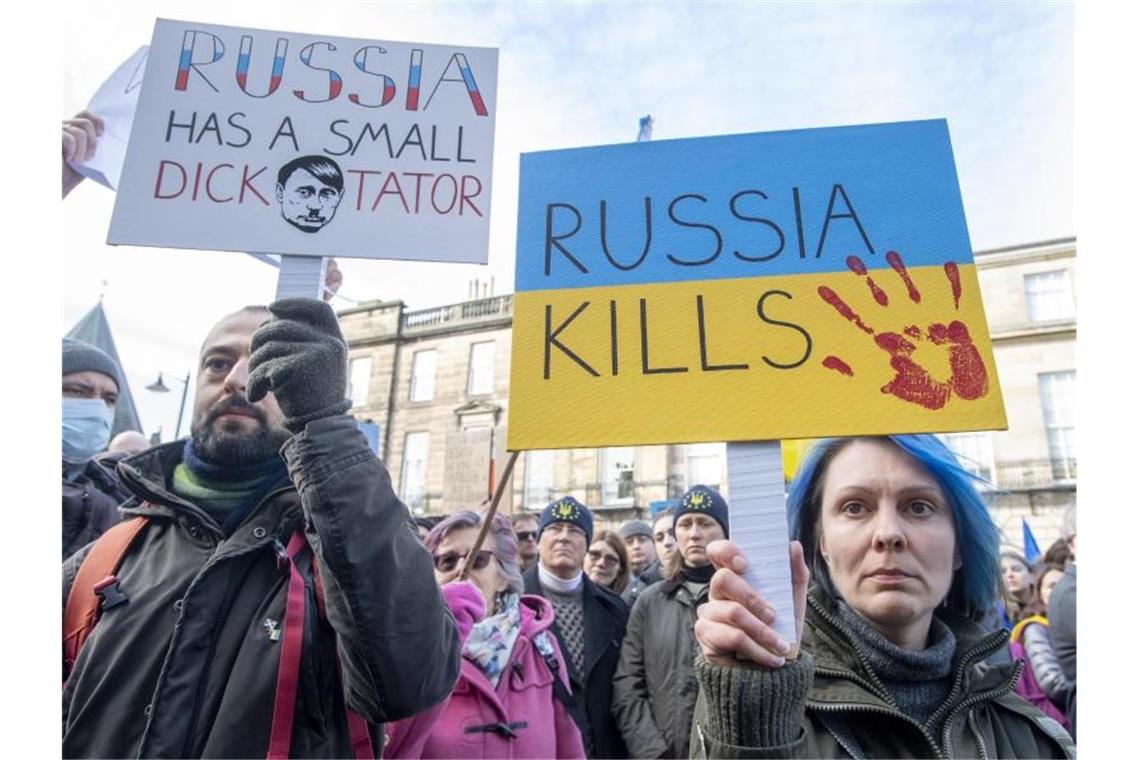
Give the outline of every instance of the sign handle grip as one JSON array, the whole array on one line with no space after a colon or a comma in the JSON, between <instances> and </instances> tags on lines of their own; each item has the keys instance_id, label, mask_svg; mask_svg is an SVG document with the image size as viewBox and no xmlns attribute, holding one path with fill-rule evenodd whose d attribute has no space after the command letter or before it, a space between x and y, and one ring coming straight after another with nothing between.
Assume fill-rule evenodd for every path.
<instances>
[{"instance_id":1,"label":"sign handle grip","mask_svg":"<svg viewBox=\"0 0 1140 760\"><path fill-rule=\"evenodd\" d=\"M798 656L798 644L795 629L795 615L789 556L789 536L780 445L778 441L727 442L727 454L730 525L733 541L745 555L749 566L743 577L776 611L777 617L773 627L786 640L793 643L793 648L786 658L793 659Z\"/></svg>"},{"instance_id":2,"label":"sign handle grip","mask_svg":"<svg viewBox=\"0 0 1140 760\"><path fill-rule=\"evenodd\" d=\"M520 453L519 451L512 451L506 463L488 510L483 520L483 524L472 548L467 555L459 580L467 580L470 570L473 566L474 559L480 550L486 536L490 529L492 521L511 475L516 461Z\"/></svg>"},{"instance_id":3,"label":"sign handle grip","mask_svg":"<svg viewBox=\"0 0 1140 760\"><path fill-rule=\"evenodd\" d=\"M323 291L325 259L321 257L283 254L280 262L275 300L294 297L320 298Z\"/></svg>"}]
</instances>

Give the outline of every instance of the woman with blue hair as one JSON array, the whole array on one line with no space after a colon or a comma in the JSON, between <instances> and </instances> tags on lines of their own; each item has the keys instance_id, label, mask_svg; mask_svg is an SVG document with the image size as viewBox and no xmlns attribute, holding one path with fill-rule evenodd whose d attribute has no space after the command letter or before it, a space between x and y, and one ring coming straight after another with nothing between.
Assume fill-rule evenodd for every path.
<instances>
[{"instance_id":1,"label":"woman with blue hair","mask_svg":"<svg viewBox=\"0 0 1140 760\"><path fill-rule=\"evenodd\" d=\"M1006 644L1006 632L987 633L975 622L994 602L998 587L999 535L976 488L976 479L961 467L952 452L934 435L823 440L808 453L789 489L788 506L793 540L790 546L797 641L785 641L774 631L775 611L741 577L748 561L729 540L710 544L707 551L717 569L694 630L701 652L695 667L700 688L692 734L692 757L1072 757L1076 748L1063 728L1013 693L1020 666L979 667L985 658Z\"/></svg>"}]
</instances>

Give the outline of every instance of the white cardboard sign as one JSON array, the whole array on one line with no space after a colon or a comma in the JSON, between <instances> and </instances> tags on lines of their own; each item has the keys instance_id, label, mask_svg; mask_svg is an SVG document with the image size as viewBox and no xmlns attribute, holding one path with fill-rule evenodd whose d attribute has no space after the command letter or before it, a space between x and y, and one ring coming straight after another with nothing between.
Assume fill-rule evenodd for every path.
<instances>
[{"instance_id":1,"label":"white cardboard sign","mask_svg":"<svg viewBox=\"0 0 1140 760\"><path fill-rule=\"evenodd\" d=\"M116 69L92 97L87 110L103 118L104 130L98 140L96 154L86 163L68 162L77 172L115 191L119 182L149 48L144 45Z\"/></svg>"},{"instance_id":2,"label":"white cardboard sign","mask_svg":"<svg viewBox=\"0 0 1140 760\"><path fill-rule=\"evenodd\" d=\"M269 252L284 254L485 263L487 259L498 49L344 38L240 28L161 19L157 20L107 243L166 247Z\"/></svg>"}]
</instances>

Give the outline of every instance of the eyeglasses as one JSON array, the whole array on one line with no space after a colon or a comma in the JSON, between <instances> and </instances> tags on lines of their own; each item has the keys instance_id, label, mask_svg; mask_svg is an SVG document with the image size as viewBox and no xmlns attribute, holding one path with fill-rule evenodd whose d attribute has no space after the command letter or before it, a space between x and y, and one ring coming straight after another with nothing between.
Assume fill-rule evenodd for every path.
<instances>
[{"instance_id":1,"label":"eyeglasses","mask_svg":"<svg viewBox=\"0 0 1140 760\"><path fill-rule=\"evenodd\" d=\"M433 561L435 568L440 572L445 573L454 571L458 564L465 559L469 555L466 553L449 552L444 554L434 556ZM489 550L481 550L475 557L472 567L476 571L484 569L488 564L493 553Z\"/></svg>"},{"instance_id":2,"label":"eyeglasses","mask_svg":"<svg viewBox=\"0 0 1140 760\"><path fill-rule=\"evenodd\" d=\"M523 542L529 540L533 540L537 538L538 532L536 531L520 531L515 534L518 542Z\"/></svg>"},{"instance_id":3,"label":"eyeglasses","mask_svg":"<svg viewBox=\"0 0 1140 760\"><path fill-rule=\"evenodd\" d=\"M620 561L619 557L596 550L589 550L587 553L590 561L596 563L601 562L606 566L610 567L618 565Z\"/></svg>"}]
</instances>

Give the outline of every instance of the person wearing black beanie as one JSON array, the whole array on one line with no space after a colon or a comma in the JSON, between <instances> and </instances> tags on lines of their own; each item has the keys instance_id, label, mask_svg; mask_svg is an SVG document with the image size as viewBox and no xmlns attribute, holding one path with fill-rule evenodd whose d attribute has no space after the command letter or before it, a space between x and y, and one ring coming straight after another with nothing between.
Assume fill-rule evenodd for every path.
<instances>
[{"instance_id":1,"label":"person wearing black beanie","mask_svg":"<svg viewBox=\"0 0 1140 760\"><path fill-rule=\"evenodd\" d=\"M539 516L539 561L523 574L525 592L545 597L554 608L555 620L552 629L565 656L571 684L569 711L582 734L587 758L625 758L627 754L612 712L613 679L628 616L628 608L618 595L591 580L583 570L588 547L593 542L594 522L590 509L572 496L567 495L549 503Z\"/></svg>"},{"instance_id":2,"label":"person wearing black beanie","mask_svg":"<svg viewBox=\"0 0 1140 760\"><path fill-rule=\"evenodd\" d=\"M543 532L550 524L558 522L567 522L577 526L585 535L587 545L592 544L593 528L593 517L591 511L572 496L566 496L548 504L540 514L539 525L539 540Z\"/></svg>"},{"instance_id":3,"label":"person wearing black beanie","mask_svg":"<svg viewBox=\"0 0 1140 760\"><path fill-rule=\"evenodd\" d=\"M724 534L721 538L729 538L729 529L728 506L724 499L719 493L705 485L695 485L682 496L674 512L674 531L676 532L677 524L683 515L694 513L707 515L717 522ZM679 538L677 543L680 549Z\"/></svg>"},{"instance_id":4,"label":"person wearing black beanie","mask_svg":"<svg viewBox=\"0 0 1140 760\"><path fill-rule=\"evenodd\" d=\"M688 757L690 731L697 693L695 689L678 692L677 685L694 681L693 654L696 644L692 631L697 618L697 608L708 600L709 583L715 570L708 557L706 547L710 542L728 537L728 506L719 493L704 485L695 485L682 496L674 511L673 522L677 546L665 569L665 579L641 592L633 606L614 682L614 711L631 757Z\"/></svg>"}]
</instances>

